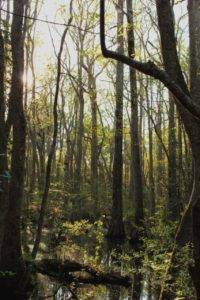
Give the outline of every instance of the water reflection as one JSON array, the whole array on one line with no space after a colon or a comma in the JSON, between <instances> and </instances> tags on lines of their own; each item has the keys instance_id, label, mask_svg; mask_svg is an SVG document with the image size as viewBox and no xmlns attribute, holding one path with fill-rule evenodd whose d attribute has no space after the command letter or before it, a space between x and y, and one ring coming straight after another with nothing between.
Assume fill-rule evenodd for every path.
<instances>
[{"instance_id":1,"label":"water reflection","mask_svg":"<svg viewBox=\"0 0 200 300\"><path fill-rule=\"evenodd\" d=\"M132 287L128 289L122 287L116 286L104 286L84 285L80 285L76 287L59 287L58 285L54 284L46 277L42 276L40 279L40 285L39 288L30 299L31 300L49 299L52 300L67 300L71 299L76 300L76 299L83 300L154 300L154 298L145 294L144 291L141 294L138 299L138 294L135 298L135 292ZM42 286L41 284L42 280Z\"/></svg>"},{"instance_id":2,"label":"water reflection","mask_svg":"<svg viewBox=\"0 0 200 300\"><path fill-rule=\"evenodd\" d=\"M38 278L39 285L37 290L31 298L31 300L45 299L66 300L71 299L90 300L155 300L151 295L150 289L148 285L147 279L143 285L143 279L140 273L140 270L142 266L142 262L140 257L136 257L128 262L129 265L128 268L133 269L134 273L132 274L133 282L132 286L130 288L126 288L118 286L114 286L110 285L106 286L94 285L86 285L77 283L66 287L60 286L54 282L50 281L50 279L44 276L39 275ZM102 245L102 247L100 252L99 263L105 266L108 270L117 272L120 274L126 274L127 270L127 262L125 263L123 259L119 257L127 254L132 248L128 243L124 243L118 242L113 243L106 241ZM89 255L95 256L94 246L88 244L88 241L79 240L78 243L82 245L86 243Z\"/></svg>"}]
</instances>

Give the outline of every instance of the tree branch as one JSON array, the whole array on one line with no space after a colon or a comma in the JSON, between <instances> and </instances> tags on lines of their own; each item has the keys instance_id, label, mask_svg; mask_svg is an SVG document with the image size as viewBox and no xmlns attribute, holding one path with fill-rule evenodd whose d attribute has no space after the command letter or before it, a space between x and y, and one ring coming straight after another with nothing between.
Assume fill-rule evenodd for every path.
<instances>
[{"instance_id":1,"label":"tree branch","mask_svg":"<svg viewBox=\"0 0 200 300\"><path fill-rule=\"evenodd\" d=\"M195 117L200 120L200 106L195 103L190 96L186 94L176 82L169 76L167 72L163 70L158 68L151 60L145 63L129 58L129 57L107 49L106 45L105 36L105 0L100 0L100 38L101 48L103 56L107 58L111 58L117 61L119 61L135 69L140 72L150 76L158 80L163 83L166 88L175 96L177 101Z\"/></svg>"}]
</instances>

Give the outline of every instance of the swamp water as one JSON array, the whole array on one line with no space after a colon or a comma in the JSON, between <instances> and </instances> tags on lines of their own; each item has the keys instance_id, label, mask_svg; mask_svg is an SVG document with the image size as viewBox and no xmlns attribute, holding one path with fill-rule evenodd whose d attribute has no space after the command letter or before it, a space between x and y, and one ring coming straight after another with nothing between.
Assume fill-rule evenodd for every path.
<instances>
[{"instance_id":1,"label":"swamp water","mask_svg":"<svg viewBox=\"0 0 200 300\"><path fill-rule=\"evenodd\" d=\"M143 284L141 283L146 281L139 276L139 271L142 266L141 265L137 258L137 254L135 258L132 257L133 253L137 253L128 243L109 243L98 230L91 235L85 234L78 236L70 236L69 240L64 241L59 248L54 236L49 238L48 233L46 235L46 241L43 245L49 245L41 256L50 258L55 257L78 262L81 264L90 266L94 268L101 266L99 271L111 273L117 273L121 275L127 275L131 277L132 281L132 286L127 288L120 286L88 284L82 284L78 282L63 286L48 277L38 274L38 286L29 300L43 300L41 299L64 300L74 299L87 300L156 300L156 298L149 294L148 283ZM55 245L55 250L52 245L52 240Z\"/></svg>"}]
</instances>

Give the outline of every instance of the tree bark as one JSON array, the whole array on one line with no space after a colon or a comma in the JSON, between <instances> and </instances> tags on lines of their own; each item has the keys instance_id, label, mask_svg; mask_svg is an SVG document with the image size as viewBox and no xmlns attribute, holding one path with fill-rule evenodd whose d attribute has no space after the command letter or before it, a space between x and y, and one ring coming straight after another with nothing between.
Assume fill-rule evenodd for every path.
<instances>
[{"instance_id":1,"label":"tree bark","mask_svg":"<svg viewBox=\"0 0 200 300\"><path fill-rule=\"evenodd\" d=\"M83 206L83 200L80 194L81 190L81 185L82 179L81 172L83 156L83 147L84 125L84 111L85 101L84 97L83 80L83 53L82 55L83 49L83 37L81 32L79 32L79 43L80 43L78 51L78 102L77 102L79 106L78 114L77 127L76 152L75 161L74 184L73 190L74 196L73 194L72 209L72 214L71 219L74 220L78 219L82 216Z\"/></svg>"},{"instance_id":2,"label":"tree bark","mask_svg":"<svg viewBox=\"0 0 200 300\"><path fill-rule=\"evenodd\" d=\"M0 24L0 258L1 256L1 249L4 232L4 224L8 203L7 199L8 193L8 174L6 173L7 169L7 144L6 127L5 112L6 108L5 97L5 71L6 67L5 58L5 40L3 34L2 21ZM0 0L0 8L2 4ZM1 15L0 13L0 17L1 19Z\"/></svg>"},{"instance_id":3,"label":"tree bark","mask_svg":"<svg viewBox=\"0 0 200 300\"><path fill-rule=\"evenodd\" d=\"M92 130L91 151L91 194L92 200L94 203L94 210L97 214L98 212L99 205L98 192L98 148L97 127L97 98L96 85L95 78L92 76L90 79L90 92L89 90L90 96L91 105L92 117Z\"/></svg>"},{"instance_id":4,"label":"tree bark","mask_svg":"<svg viewBox=\"0 0 200 300\"><path fill-rule=\"evenodd\" d=\"M5 220L5 229L3 241L1 249L0 268L3 271L12 271L15 275L9 280L0 284L0 289L4 291L7 289L9 298L9 294L17 294L22 292L25 282L21 280L25 274L25 266L23 262L21 247L21 230L20 226L21 220L21 210L23 195L24 174L25 160L26 128L26 123L23 106L23 81L22 81L24 69L24 46L23 23L23 17L18 17L23 15L26 1L20 1L14 0L14 13L11 31L12 62L13 64L9 104L11 115L11 121L13 125L13 138L11 164L11 177L9 185L8 205L8 209Z\"/></svg>"},{"instance_id":5,"label":"tree bark","mask_svg":"<svg viewBox=\"0 0 200 300\"><path fill-rule=\"evenodd\" d=\"M163 199L164 193L162 184L163 184L164 169L163 158L164 156L163 149L162 126L162 103L158 103L158 108L157 121L155 127L158 134L157 137L160 136L159 141L157 141L156 158L157 162L156 175L156 193L158 202L160 205L160 201ZM160 88L160 84L159 87L157 88Z\"/></svg>"},{"instance_id":6,"label":"tree bark","mask_svg":"<svg viewBox=\"0 0 200 300\"><path fill-rule=\"evenodd\" d=\"M129 73L130 71L130 83L131 105L131 188L133 191L133 198L135 213L135 224L138 226L142 225L143 220L144 216L143 205L143 185L142 178L141 159L140 148L139 131L138 108L137 82L135 68L130 68ZM127 0L127 17L128 27L127 31L128 39L128 53L130 58L135 57L135 41L134 32L133 27L134 29L133 11L132 0Z\"/></svg>"},{"instance_id":7,"label":"tree bark","mask_svg":"<svg viewBox=\"0 0 200 300\"><path fill-rule=\"evenodd\" d=\"M112 207L111 220L108 232L106 237L113 238L118 238L120 239L125 237L124 225L123 220L122 188L123 166L123 154L122 156L123 146L123 90L124 68L123 63L117 61L116 78L116 98L115 121L115 147L114 151L113 174L113 193L112 197L113 203ZM123 54L124 52L124 48L123 25L123 8L124 0L118 0L118 9L117 16L118 14L117 27L117 43L118 47L117 52Z\"/></svg>"},{"instance_id":8,"label":"tree bark","mask_svg":"<svg viewBox=\"0 0 200 300\"><path fill-rule=\"evenodd\" d=\"M169 96L169 116L168 137L168 147L169 151L168 172L168 189L167 210L167 219L171 221L174 221L178 219L180 211L180 205L177 193L177 175L176 146L176 136L175 115L175 106L174 101L172 97L174 96L170 95Z\"/></svg>"},{"instance_id":9,"label":"tree bark","mask_svg":"<svg viewBox=\"0 0 200 300\"><path fill-rule=\"evenodd\" d=\"M148 132L149 140L149 182L149 200L150 216L154 215L155 211L155 192L154 175L153 168L154 164L153 155L153 132L151 126L151 121L150 119L152 118L151 113L152 115L151 109L152 111L152 102L153 98L152 91L152 86L150 85L151 92L149 93L151 94L149 98L148 91L146 92L147 102L148 120L148 128L149 134Z\"/></svg>"},{"instance_id":10,"label":"tree bark","mask_svg":"<svg viewBox=\"0 0 200 300\"><path fill-rule=\"evenodd\" d=\"M190 141L194 162L195 168L195 172L193 193L191 197L191 203L193 219L193 232L194 254L195 265L193 270L195 275L199 274L200 264L200 250L199 246L200 242L200 238L199 234L196 229L199 228L199 222L200 210L199 212L200 201L199 194L200 190L199 175L199 171L197 171L200 167L199 155L196 154L200 152L200 121L192 115L188 113L184 106L180 105L175 99L177 106L178 111L181 117ZM169 75L175 82L179 84L186 95L190 94L182 73L178 57L176 46L176 41L174 29L173 16L172 7L169 0L162 1L158 0L156 2L157 8L158 22L161 38L162 52L165 69ZM190 30L190 45L194 42L193 37L193 28L191 24L193 17L190 15L191 11L189 8ZM190 217L190 212L188 209L188 213L185 218L185 222L182 224L182 231L187 229L185 226L188 221ZM196 284L195 286L198 297L200 296L200 285ZM197 104L195 92L193 96L193 93L191 89L191 94L193 102ZM191 55L198 55L194 51L193 47L190 47L190 51ZM192 72L197 72L192 69L191 73L191 79L192 81L194 76ZM199 9L196 9L196 13L199 14ZM178 240L182 239L180 236ZM194 284L195 284L194 278L193 280ZM168 58L172 58L169 60Z\"/></svg>"},{"instance_id":11,"label":"tree bark","mask_svg":"<svg viewBox=\"0 0 200 300\"><path fill-rule=\"evenodd\" d=\"M197 295L197 299L200 299L200 280L199 282L200 274L200 210L200 160L199 156L200 150L200 123L195 120L192 120L191 129L189 130L186 129L191 145L194 163L194 189L193 198L194 206L192 212L193 239L194 253L194 259L195 263L192 272L192 277L195 287ZM200 103L200 72L199 74L200 66L200 39L199 35L200 25L200 0L190 0L188 2L189 22L190 44L190 86L191 94L193 98L195 103ZM188 125L183 120L185 127Z\"/></svg>"},{"instance_id":12,"label":"tree bark","mask_svg":"<svg viewBox=\"0 0 200 300\"><path fill-rule=\"evenodd\" d=\"M94 204L94 212L98 213L99 204L98 201L98 161L99 155L97 129L97 92L96 81L96 77L94 74L94 69L93 60L92 63L88 60L88 67L84 66L87 72L88 76L88 91L90 99L91 109L91 132L92 130L91 139L91 161L90 165L91 169L91 198Z\"/></svg>"}]
</instances>

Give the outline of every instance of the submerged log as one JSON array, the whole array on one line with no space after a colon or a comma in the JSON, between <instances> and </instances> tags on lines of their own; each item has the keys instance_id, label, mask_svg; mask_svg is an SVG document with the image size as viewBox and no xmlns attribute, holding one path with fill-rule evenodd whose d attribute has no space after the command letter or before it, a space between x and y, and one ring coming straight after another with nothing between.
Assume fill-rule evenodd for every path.
<instances>
[{"instance_id":1,"label":"submerged log","mask_svg":"<svg viewBox=\"0 0 200 300\"><path fill-rule=\"evenodd\" d=\"M131 281L130 277L126 276L122 276L117 273L112 273L100 272L94 269L89 266L82 265L77 262L73 261L67 261L69 260L63 262L55 259L45 259L34 262L34 267L36 272L48 276L52 279L64 285L74 282L80 283L91 284L105 284L118 285L128 287L131 285ZM86 276L81 274L80 272L83 272L87 274ZM80 274L71 274L78 272Z\"/></svg>"}]
</instances>

